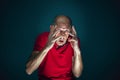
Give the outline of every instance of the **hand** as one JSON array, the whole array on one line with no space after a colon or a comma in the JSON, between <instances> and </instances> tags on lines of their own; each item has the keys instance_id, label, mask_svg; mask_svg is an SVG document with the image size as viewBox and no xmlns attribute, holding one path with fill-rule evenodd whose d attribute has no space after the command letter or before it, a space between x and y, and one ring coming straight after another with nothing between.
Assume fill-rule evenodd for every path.
<instances>
[{"instance_id":1,"label":"hand","mask_svg":"<svg viewBox=\"0 0 120 80\"><path fill-rule=\"evenodd\" d=\"M52 48L54 44L56 41L57 40L62 36L57 36L59 37L55 36L60 32L60 30L56 30L56 26L52 25L50 27L50 33L48 37L47 47Z\"/></svg>"},{"instance_id":2,"label":"hand","mask_svg":"<svg viewBox=\"0 0 120 80\"><path fill-rule=\"evenodd\" d=\"M72 47L73 48L74 48L78 47L78 43L77 34L75 29L73 25L72 28L71 33L68 34L71 36L72 36L72 38L68 38L68 43L69 41Z\"/></svg>"}]
</instances>

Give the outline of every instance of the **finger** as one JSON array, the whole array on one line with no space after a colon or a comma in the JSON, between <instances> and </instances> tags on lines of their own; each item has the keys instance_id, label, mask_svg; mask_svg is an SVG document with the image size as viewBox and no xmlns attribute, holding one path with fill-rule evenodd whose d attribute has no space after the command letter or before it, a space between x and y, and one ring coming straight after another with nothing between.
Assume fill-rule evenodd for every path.
<instances>
[{"instance_id":1,"label":"finger","mask_svg":"<svg viewBox=\"0 0 120 80\"><path fill-rule=\"evenodd\" d=\"M50 30L49 37L51 37L55 29L54 25L50 25Z\"/></svg>"},{"instance_id":2,"label":"finger","mask_svg":"<svg viewBox=\"0 0 120 80\"><path fill-rule=\"evenodd\" d=\"M72 26L73 35L74 33L76 36L76 31L74 26Z\"/></svg>"},{"instance_id":3,"label":"finger","mask_svg":"<svg viewBox=\"0 0 120 80\"><path fill-rule=\"evenodd\" d=\"M77 40L71 39L69 39L68 42L73 42Z\"/></svg>"},{"instance_id":4,"label":"finger","mask_svg":"<svg viewBox=\"0 0 120 80\"><path fill-rule=\"evenodd\" d=\"M60 34L60 30L56 30L53 34L52 37L56 36L59 32Z\"/></svg>"},{"instance_id":5,"label":"finger","mask_svg":"<svg viewBox=\"0 0 120 80\"><path fill-rule=\"evenodd\" d=\"M76 36L71 33L67 33L71 36L73 37Z\"/></svg>"},{"instance_id":6,"label":"finger","mask_svg":"<svg viewBox=\"0 0 120 80\"><path fill-rule=\"evenodd\" d=\"M56 37L53 41L54 42L61 38L63 36L58 36L60 37Z\"/></svg>"},{"instance_id":7,"label":"finger","mask_svg":"<svg viewBox=\"0 0 120 80\"><path fill-rule=\"evenodd\" d=\"M50 33L53 33L55 29L55 26L54 25L50 25Z\"/></svg>"}]
</instances>

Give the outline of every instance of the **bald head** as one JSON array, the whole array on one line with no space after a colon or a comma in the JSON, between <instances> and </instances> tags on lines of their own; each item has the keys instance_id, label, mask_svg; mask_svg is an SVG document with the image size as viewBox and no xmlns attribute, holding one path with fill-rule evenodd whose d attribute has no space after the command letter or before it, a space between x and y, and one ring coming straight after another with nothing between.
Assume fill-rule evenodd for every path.
<instances>
[{"instance_id":1,"label":"bald head","mask_svg":"<svg viewBox=\"0 0 120 80\"><path fill-rule=\"evenodd\" d=\"M62 46L66 43L69 36L69 34L71 31L72 27L70 26L72 26L72 22L70 18L67 16L63 15L59 15L55 17L54 22L55 31L58 31L58 33L54 36L58 37L62 37L60 38L56 41L56 43L58 46Z\"/></svg>"},{"instance_id":2,"label":"bald head","mask_svg":"<svg viewBox=\"0 0 120 80\"><path fill-rule=\"evenodd\" d=\"M71 21L70 17L63 15L59 15L57 16L56 16L54 20L54 24L66 24L71 26L72 24L72 19Z\"/></svg>"}]
</instances>

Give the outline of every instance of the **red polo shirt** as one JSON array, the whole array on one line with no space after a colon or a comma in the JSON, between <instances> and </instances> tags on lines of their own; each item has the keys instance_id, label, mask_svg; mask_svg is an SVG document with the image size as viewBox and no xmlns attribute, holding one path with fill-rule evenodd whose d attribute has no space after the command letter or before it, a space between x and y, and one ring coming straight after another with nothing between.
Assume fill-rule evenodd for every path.
<instances>
[{"instance_id":1,"label":"red polo shirt","mask_svg":"<svg viewBox=\"0 0 120 80\"><path fill-rule=\"evenodd\" d=\"M72 68L72 57L74 54L73 50L69 42L67 42L64 46L57 48L57 46L56 48L57 44L54 44L54 45L49 51L40 65L38 69L38 72L39 80L73 80L72 77L73 79ZM34 51L37 51L35 50L39 51L43 49L48 39L49 32L46 32L41 34L37 37L34 47Z\"/></svg>"}]
</instances>

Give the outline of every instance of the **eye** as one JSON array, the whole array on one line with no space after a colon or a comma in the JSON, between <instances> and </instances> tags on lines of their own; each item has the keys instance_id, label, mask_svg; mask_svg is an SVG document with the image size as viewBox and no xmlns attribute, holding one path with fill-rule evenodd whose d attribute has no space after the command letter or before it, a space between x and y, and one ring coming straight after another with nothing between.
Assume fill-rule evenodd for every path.
<instances>
[{"instance_id":1,"label":"eye","mask_svg":"<svg viewBox=\"0 0 120 80\"><path fill-rule=\"evenodd\" d=\"M67 30L66 29L65 34L68 34L70 32Z\"/></svg>"}]
</instances>

